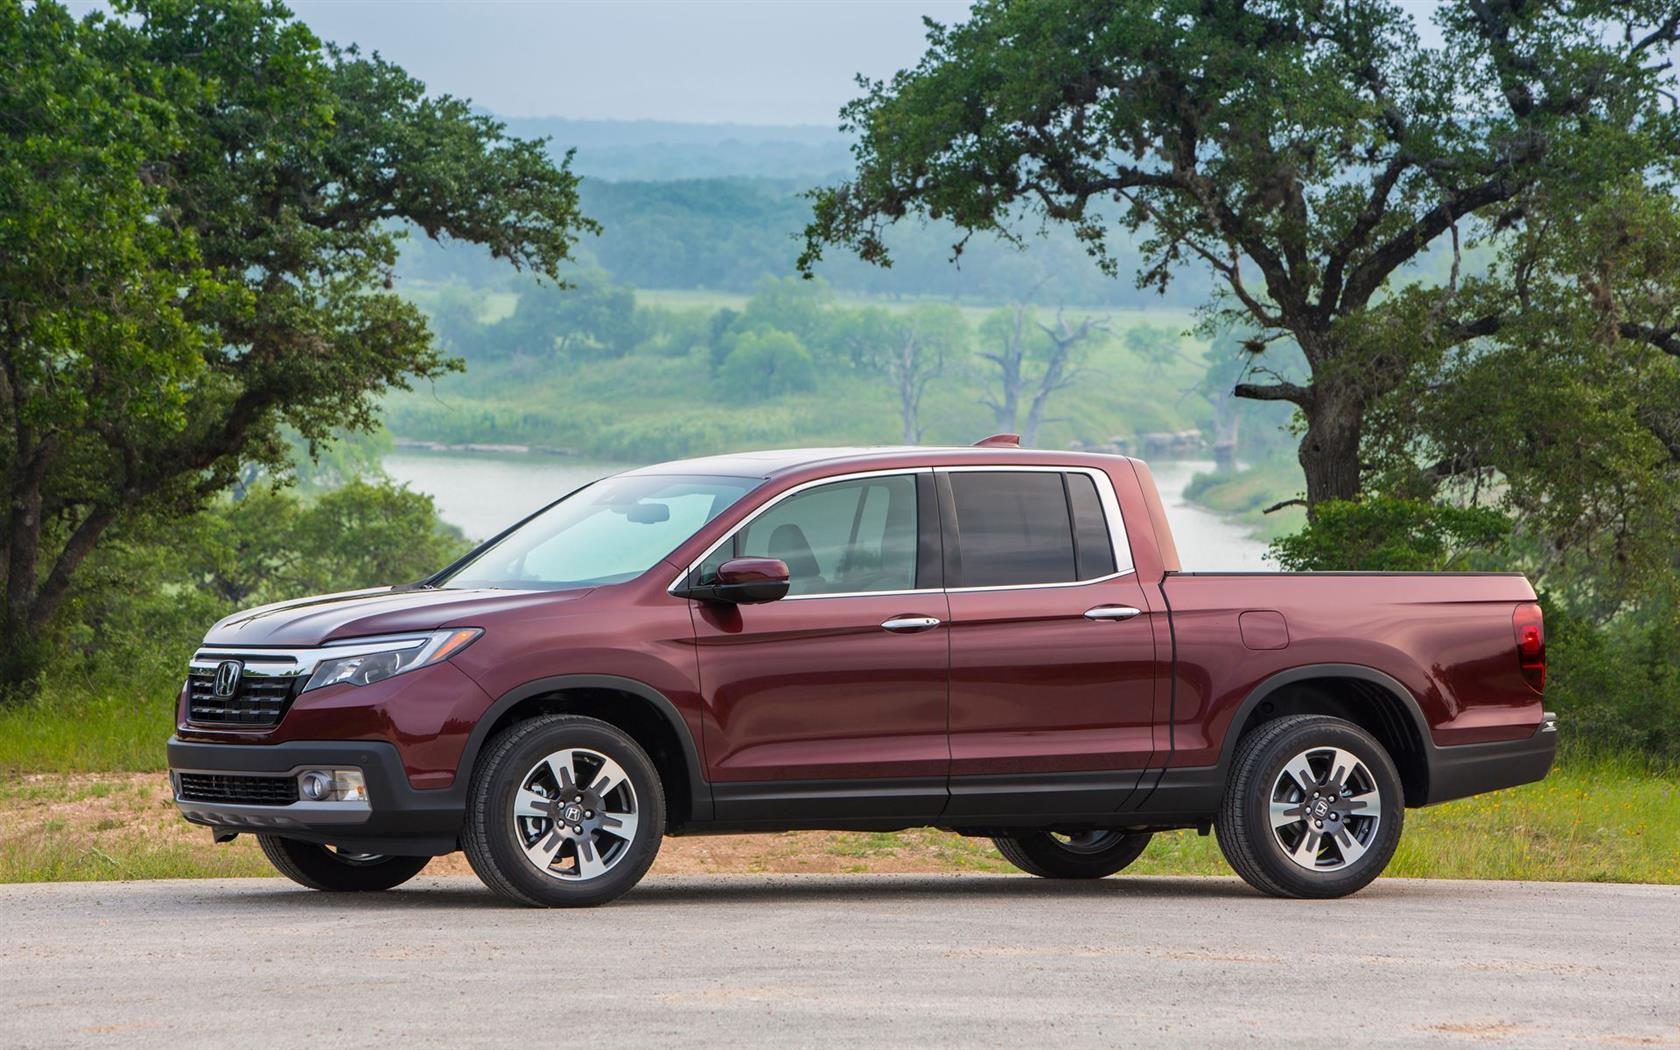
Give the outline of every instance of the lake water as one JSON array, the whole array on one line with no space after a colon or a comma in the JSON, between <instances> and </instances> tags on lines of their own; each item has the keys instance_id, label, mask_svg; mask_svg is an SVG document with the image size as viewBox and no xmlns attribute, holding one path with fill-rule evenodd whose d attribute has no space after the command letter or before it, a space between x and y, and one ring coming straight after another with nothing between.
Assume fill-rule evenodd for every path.
<instances>
[{"instance_id":1,"label":"lake water","mask_svg":"<svg viewBox=\"0 0 1680 1050\"><path fill-rule=\"evenodd\" d=\"M462 529L472 539L484 539L542 506L584 484L627 468L631 465L584 461L556 456L404 451L387 456L383 465L393 478L433 497L444 520ZM1264 544L1245 526L1186 502L1181 493L1194 474L1213 469L1211 461L1163 460L1151 464L1186 569L1219 570L1254 570L1276 568L1263 561Z\"/></svg>"}]
</instances>

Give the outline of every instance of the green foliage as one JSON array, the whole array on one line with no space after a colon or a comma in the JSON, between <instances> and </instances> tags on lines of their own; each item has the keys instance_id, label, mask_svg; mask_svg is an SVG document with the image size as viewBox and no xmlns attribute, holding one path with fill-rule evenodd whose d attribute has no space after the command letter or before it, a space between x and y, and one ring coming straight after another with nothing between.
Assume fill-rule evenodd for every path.
<instances>
[{"instance_id":1,"label":"green foliage","mask_svg":"<svg viewBox=\"0 0 1680 1050\"><path fill-rule=\"evenodd\" d=\"M50 675L86 679L89 688L111 676L135 675L144 680L177 681L186 660L210 623L238 609L315 594L411 582L443 567L468 549L459 532L439 522L431 498L385 481L357 480L309 499L267 483L251 487L242 499L223 497L204 510L177 520L166 530L117 529L85 565L65 609L66 626Z\"/></svg>"},{"instance_id":2,"label":"green foliage","mask_svg":"<svg viewBox=\"0 0 1680 1050\"><path fill-rule=\"evenodd\" d=\"M957 26L930 25L928 49L917 67L872 84L843 113L858 137L858 169L848 180L818 191L800 265L808 271L836 244L882 266L894 260L887 232L904 219L947 219L966 237L1046 224L1068 227L1112 273L1121 261L1108 247L1123 231L1144 236L1138 283L1165 288L1187 262L1210 271L1223 290L1213 320L1250 326L1266 346L1286 335L1306 356L1308 382L1240 383L1237 395L1297 405L1306 423L1299 450L1310 502L1360 496L1368 417L1419 373L1434 371L1444 351L1518 322L1531 306L1523 268L1461 282L1458 262L1466 236L1504 247L1549 229L1558 215L1605 197L1630 181L1664 201L1674 169L1676 69L1662 58L1680 37L1668 5L1498 1L1437 7L1439 43L1423 44L1407 11L1383 2L1140 0L1089 5L1040 0L984 0ZM1585 282L1610 298L1644 291L1624 274L1589 271ZM1443 280L1415 264L1450 241L1453 261ZM1631 222L1624 229L1635 254L1660 245ZM1660 326L1636 336L1659 342L1674 335Z\"/></svg>"},{"instance_id":3,"label":"green foliage","mask_svg":"<svg viewBox=\"0 0 1680 1050\"><path fill-rule=\"evenodd\" d=\"M588 222L579 215L576 176L549 161L542 144L515 140L463 100L433 95L391 63L324 45L280 5L250 0L130 0L79 22L48 1L0 8L0 299L0 480L14 510L0 544L0 690L15 690L31 678L78 571L111 531L190 512L256 468L284 470L290 431L312 446L342 430L371 428L380 394L452 367L434 346L421 312L389 290L403 221L438 236L476 243L511 264L556 276Z\"/></svg>"},{"instance_id":4,"label":"green foliage","mask_svg":"<svg viewBox=\"0 0 1680 1050\"><path fill-rule=\"evenodd\" d=\"M464 324L456 329L459 348L469 358L527 356L570 362L584 359L621 356L633 350L648 334L647 318L637 308L635 292L598 271L588 271L571 278L565 289L540 282L524 282L512 315L493 324L476 340L467 334ZM439 307L458 309L447 298Z\"/></svg>"},{"instance_id":5,"label":"green foliage","mask_svg":"<svg viewBox=\"0 0 1680 1050\"><path fill-rule=\"evenodd\" d=\"M1680 614L1672 601L1655 599L1625 610L1607 624L1599 624L1546 600L1547 704L1561 713L1563 728L1582 750L1640 756L1657 763L1680 764L1680 653L1674 642L1680 635Z\"/></svg>"},{"instance_id":6,"label":"green foliage","mask_svg":"<svg viewBox=\"0 0 1680 1050\"><path fill-rule=\"evenodd\" d=\"M1483 507L1455 507L1390 497L1369 496L1359 501L1328 501L1314 506L1312 518L1300 532L1274 540L1268 554L1287 571L1399 571L1436 572L1466 568L1473 554L1496 549L1510 534L1510 521L1496 510Z\"/></svg>"},{"instance_id":7,"label":"green foliage","mask_svg":"<svg viewBox=\"0 0 1680 1050\"><path fill-rule=\"evenodd\" d=\"M740 336L720 367L719 380L729 395L750 401L762 401L779 395L812 390L816 384L816 372L812 356L796 335L788 332L754 330Z\"/></svg>"}]
</instances>

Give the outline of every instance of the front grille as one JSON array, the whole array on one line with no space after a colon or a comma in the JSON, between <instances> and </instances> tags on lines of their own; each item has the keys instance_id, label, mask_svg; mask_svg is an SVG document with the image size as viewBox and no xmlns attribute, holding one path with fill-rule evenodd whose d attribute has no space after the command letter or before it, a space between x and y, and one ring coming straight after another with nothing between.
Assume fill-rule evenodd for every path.
<instances>
[{"instance_id":1,"label":"front grille","mask_svg":"<svg viewBox=\"0 0 1680 1050\"><path fill-rule=\"evenodd\" d=\"M189 693L188 714L192 723L244 726L271 726L277 724L291 701L297 678L259 675L246 671L241 677L234 695L230 697L217 697L214 689L216 673L215 668L203 669L195 668L190 671L188 682Z\"/></svg>"},{"instance_id":2,"label":"front grille","mask_svg":"<svg viewBox=\"0 0 1680 1050\"><path fill-rule=\"evenodd\" d=\"M192 801L262 805L288 805L298 801L297 779L292 776L263 776L190 773L178 773L178 798Z\"/></svg>"}]
</instances>

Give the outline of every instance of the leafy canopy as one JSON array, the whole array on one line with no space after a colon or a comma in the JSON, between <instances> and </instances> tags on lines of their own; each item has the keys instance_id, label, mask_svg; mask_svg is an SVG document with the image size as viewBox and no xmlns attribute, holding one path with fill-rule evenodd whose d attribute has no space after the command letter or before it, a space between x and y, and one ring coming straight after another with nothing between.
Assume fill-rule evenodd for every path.
<instances>
[{"instance_id":1,"label":"leafy canopy","mask_svg":"<svg viewBox=\"0 0 1680 1050\"><path fill-rule=\"evenodd\" d=\"M0 688L24 680L80 565L114 523L197 508L252 464L282 469L287 448L283 425L315 444L342 428L368 428L380 393L452 367L433 346L423 316L393 293L391 270L404 229L476 243L512 265L555 276L591 223L578 213L576 176L548 159L542 143L509 139L499 124L450 96L428 97L423 85L387 61L324 44L281 5L260 0L120 0L114 19L95 14L77 22L57 3L0 2L0 323L0 476L10 509L0 536Z\"/></svg>"}]
</instances>

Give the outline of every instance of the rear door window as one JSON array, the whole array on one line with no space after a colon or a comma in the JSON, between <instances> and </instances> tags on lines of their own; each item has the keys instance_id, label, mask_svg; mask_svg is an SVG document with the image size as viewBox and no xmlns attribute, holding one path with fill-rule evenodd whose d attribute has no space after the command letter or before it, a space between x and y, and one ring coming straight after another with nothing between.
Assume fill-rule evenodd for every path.
<instances>
[{"instance_id":1,"label":"rear door window","mask_svg":"<svg viewBox=\"0 0 1680 1050\"><path fill-rule=\"evenodd\" d=\"M949 474L961 554L960 587L1004 586L1063 583L1079 579L1072 525L1062 475L1056 472L980 472L962 471Z\"/></svg>"},{"instance_id":2,"label":"rear door window","mask_svg":"<svg viewBox=\"0 0 1680 1050\"><path fill-rule=\"evenodd\" d=\"M1110 526L1096 482L1089 474L1070 471L953 471L948 474L960 554L953 587L981 587L1051 585L1098 579L1118 572Z\"/></svg>"}]
</instances>

